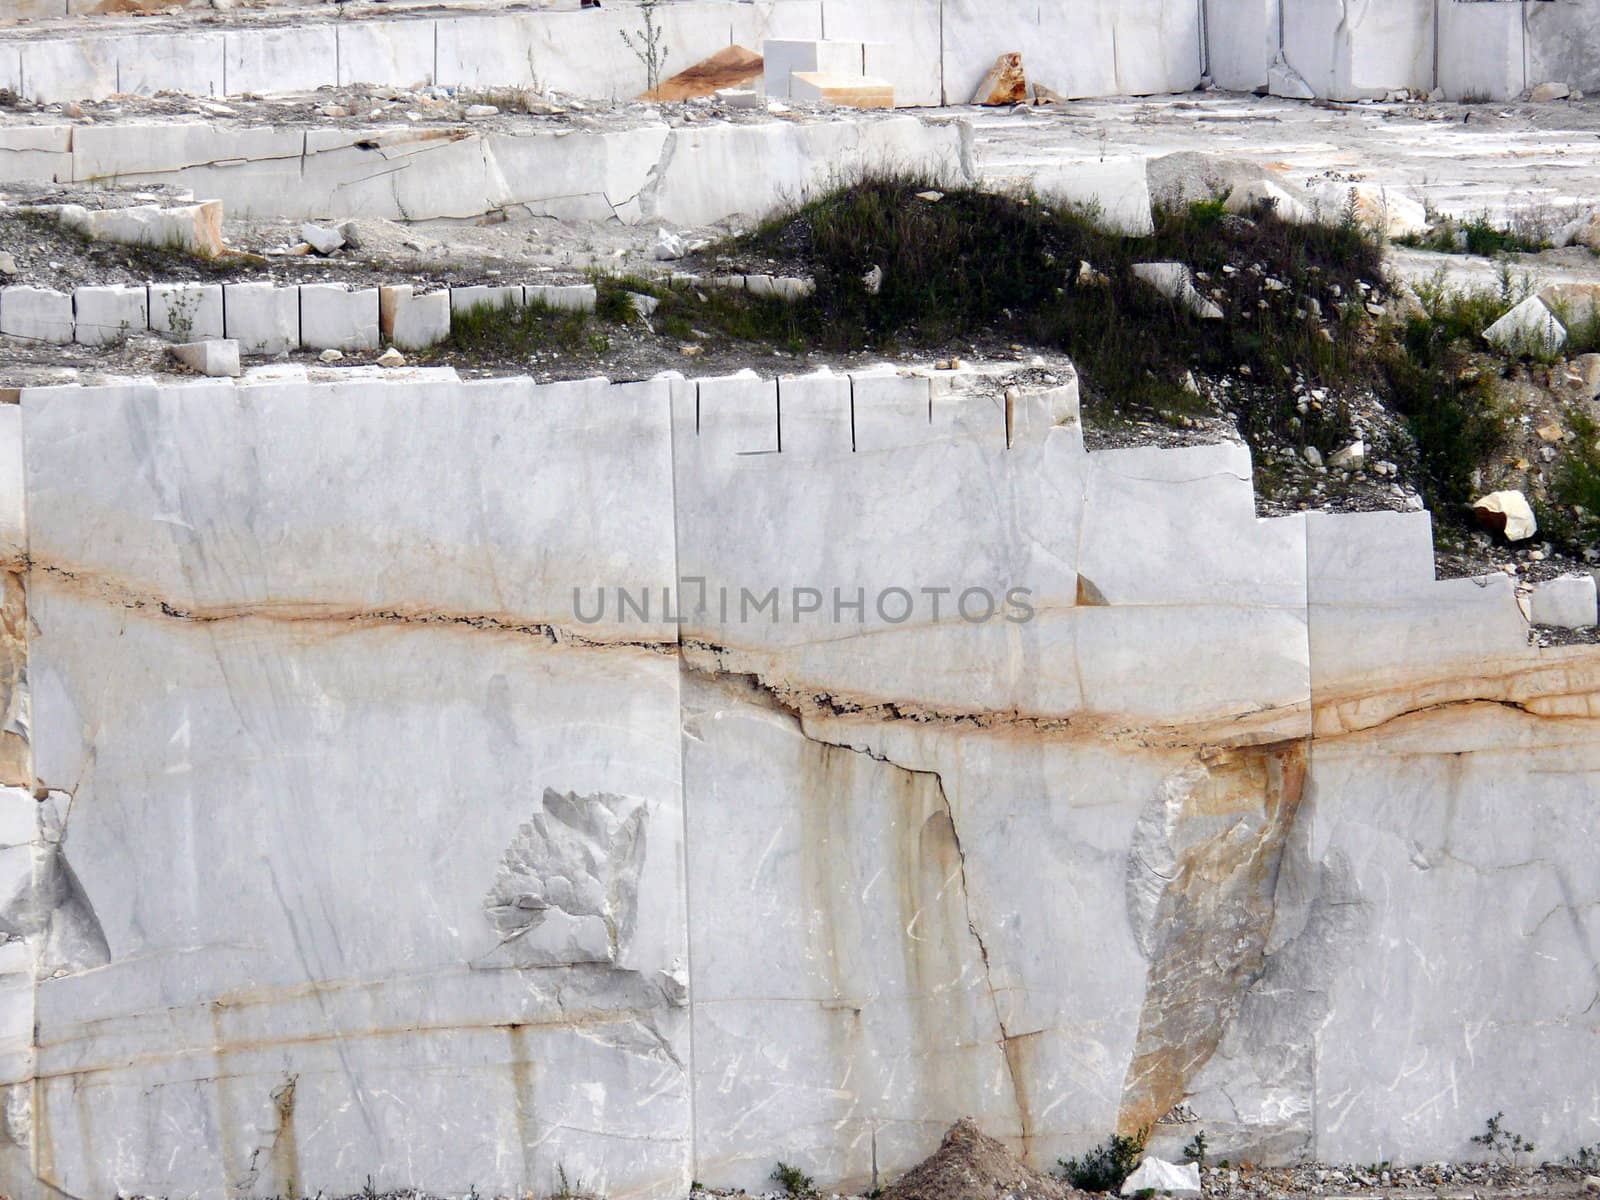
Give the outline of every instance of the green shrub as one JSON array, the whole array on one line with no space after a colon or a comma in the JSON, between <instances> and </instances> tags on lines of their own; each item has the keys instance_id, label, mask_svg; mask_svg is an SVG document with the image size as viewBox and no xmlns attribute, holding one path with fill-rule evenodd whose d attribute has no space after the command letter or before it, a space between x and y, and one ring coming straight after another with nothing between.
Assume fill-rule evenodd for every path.
<instances>
[{"instance_id":1,"label":"green shrub","mask_svg":"<svg viewBox=\"0 0 1600 1200\"><path fill-rule=\"evenodd\" d=\"M815 1194L814 1182L811 1176L803 1172L800 1168L779 1160L769 1178L780 1186L786 1194L792 1197L808 1197Z\"/></svg>"},{"instance_id":2,"label":"green shrub","mask_svg":"<svg viewBox=\"0 0 1600 1200\"><path fill-rule=\"evenodd\" d=\"M1148 1125L1132 1135L1113 1134L1102 1144L1082 1156L1059 1161L1060 1173L1072 1187L1083 1191L1116 1193L1137 1167L1146 1147L1149 1131Z\"/></svg>"}]
</instances>

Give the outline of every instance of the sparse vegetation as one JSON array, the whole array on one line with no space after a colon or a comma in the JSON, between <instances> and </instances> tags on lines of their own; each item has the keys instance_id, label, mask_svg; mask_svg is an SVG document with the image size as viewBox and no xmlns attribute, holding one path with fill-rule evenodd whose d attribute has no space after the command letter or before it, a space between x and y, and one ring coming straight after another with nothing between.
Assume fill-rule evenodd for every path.
<instances>
[{"instance_id":1,"label":"sparse vegetation","mask_svg":"<svg viewBox=\"0 0 1600 1200\"><path fill-rule=\"evenodd\" d=\"M1581 553L1584 548L1600 545L1600 424L1582 408L1575 405L1565 410L1565 422L1574 437L1552 472L1549 504L1540 506L1535 514L1548 538L1570 552Z\"/></svg>"},{"instance_id":2,"label":"sparse vegetation","mask_svg":"<svg viewBox=\"0 0 1600 1200\"><path fill-rule=\"evenodd\" d=\"M664 68L669 54L668 49L663 43L665 29L657 23L656 11L661 0L641 0L639 7L643 26L632 34L625 31L618 32L625 44L645 68L647 80L646 92L654 92L660 85Z\"/></svg>"},{"instance_id":3,"label":"sparse vegetation","mask_svg":"<svg viewBox=\"0 0 1600 1200\"><path fill-rule=\"evenodd\" d=\"M1073 1187L1083 1191L1117 1193L1138 1165L1147 1144L1149 1128L1145 1127L1131 1135L1112 1134L1104 1143L1080 1156L1059 1161L1060 1174Z\"/></svg>"},{"instance_id":4,"label":"sparse vegetation","mask_svg":"<svg viewBox=\"0 0 1600 1200\"><path fill-rule=\"evenodd\" d=\"M1204 1131L1200 1129L1183 1149L1182 1154L1185 1161L1194 1163L1203 1170L1206 1165L1207 1140Z\"/></svg>"},{"instance_id":5,"label":"sparse vegetation","mask_svg":"<svg viewBox=\"0 0 1600 1200\"><path fill-rule=\"evenodd\" d=\"M1462 222L1441 218L1434 221L1430 230L1425 234L1411 235L1397 239L1398 244L1445 253L1461 253L1494 258L1509 253L1536 253L1549 247L1549 239L1541 230L1542 222L1514 221L1508 225L1496 225L1485 211Z\"/></svg>"},{"instance_id":6,"label":"sparse vegetation","mask_svg":"<svg viewBox=\"0 0 1600 1200\"><path fill-rule=\"evenodd\" d=\"M589 318L586 313L555 309L536 301L523 305L481 305L453 314L446 348L472 355L492 358L523 357L538 351L557 349L573 352L590 346Z\"/></svg>"},{"instance_id":7,"label":"sparse vegetation","mask_svg":"<svg viewBox=\"0 0 1600 1200\"><path fill-rule=\"evenodd\" d=\"M1503 1124L1504 1115L1503 1110L1487 1119L1484 1132L1471 1137L1471 1142L1492 1152L1500 1163L1506 1166L1516 1166L1521 1154L1534 1152L1535 1146L1531 1141L1505 1128Z\"/></svg>"},{"instance_id":8,"label":"sparse vegetation","mask_svg":"<svg viewBox=\"0 0 1600 1200\"><path fill-rule=\"evenodd\" d=\"M556 1169L556 1188L550 1195L549 1200L604 1200L592 1189L586 1188L581 1177L569 1177L564 1163L558 1163Z\"/></svg>"},{"instance_id":9,"label":"sparse vegetation","mask_svg":"<svg viewBox=\"0 0 1600 1200\"><path fill-rule=\"evenodd\" d=\"M786 1194L792 1197L809 1197L815 1195L815 1187L813 1178L798 1167L779 1160L769 1178L780 1186Z\"/></svg>"}]
</instances>

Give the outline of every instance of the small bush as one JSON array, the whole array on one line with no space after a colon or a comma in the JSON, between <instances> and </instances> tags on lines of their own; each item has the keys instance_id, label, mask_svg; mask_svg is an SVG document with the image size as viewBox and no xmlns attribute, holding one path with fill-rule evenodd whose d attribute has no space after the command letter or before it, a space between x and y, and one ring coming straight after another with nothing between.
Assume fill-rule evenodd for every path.
<instances>
[{"instance_id":1,"label":"small bush","mask_svg":"<svg viewBox=\"0 0 1600 1200\"><path fill-rule=\"evenodd\" d=\"M1204 1170L1207 1145L1207 1140L1203 1130L1197 1132L1191 1140L1184 1148L1182 1154L1185 1161L1194 1163Z\"/></svg>"},{"instance_id":2,"label":"small bush","mask_svg":"<svg viewBox=\"0 0 1600 1200\"><path fill-rule=\"evenodd\" d=\"M1550 480L1550 503L1541 515L1541 527L1550 539L1569 552L1576 554L1600 544L1600 425L1581 408L1575 406L1567 410L1566 421L1576 438L1556 462Z\"/></svg>"},{"instance_id":3,"label":"small bush","mask_svg":"<svg viewBox=\"0 0 1600 1200\"><path fill-rule=\"evenodd\" d=\"M1486 1120L1484 1132L1470 1138L1472 1143L1490 1150L1502 1164L1513 1167L1521 1154L1534 1152L1535 1147L1532 1142L1518 1134L1507 1130L1503 1125L1504 1112L1498 1112Z\"/></svg>"},{"instance_id":4,"label":"small bush","mask_svg":"<svg viewBox=\"0 0 1600 1200\"><path fill-rule=\"evenodd\" d=\"M815 1194L814 1179L797 1167L779 1160L769 1178L780 1186L787 1195L794 1197L808 1197Z\"/></svg>"},{"instance_id":5,"label":"small bush","mask_svg":"<svg viewBox=\"0 0 1600 1200\"><path fill-rule=\"evenodd\" d=\"M1137 1167L1146 1147L1149 1131L1148 1125L1132 1135L1112 1134L1104 1143L1082 1156L1059 1161L1060 1173L1073 1188L1091 1192L1117 1192Z\"/></svg>"}]
</instances>

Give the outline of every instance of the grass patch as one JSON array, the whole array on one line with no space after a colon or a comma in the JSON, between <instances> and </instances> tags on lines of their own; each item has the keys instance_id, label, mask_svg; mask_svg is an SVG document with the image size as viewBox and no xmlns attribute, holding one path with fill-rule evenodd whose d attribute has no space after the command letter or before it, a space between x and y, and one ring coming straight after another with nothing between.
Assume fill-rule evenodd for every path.
<instances>
[{"instance_id":1,"label":"grass patch","mask_svg":"<svg viewBox=\"0 0 1600 1200\"><path fill-rule=\"evenodd\" d=\"M541 302L533 301L522 305L483 304L452 314L450 336L439 348L488 359L523 358L535 353L553 350L603 352L609 342L604 332L591 329L589 314L553 308Z\"/></svg>"}]
</instances>

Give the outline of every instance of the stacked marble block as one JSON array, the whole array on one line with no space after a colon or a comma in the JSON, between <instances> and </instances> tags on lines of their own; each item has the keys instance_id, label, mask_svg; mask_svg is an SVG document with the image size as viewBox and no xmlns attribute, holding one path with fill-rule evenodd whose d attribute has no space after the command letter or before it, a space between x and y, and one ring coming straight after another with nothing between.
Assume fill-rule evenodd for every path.
<instances>
[{"instance_id":1,"label":"stacked marble block","mask_svg":"<svg viewBox=\"0 0 1600 1200\"><path fill-rule=\"evenodd\" d=\"M764 91L771 98L812 103L830 103L859 108L894 108L894 85L877 73L891 47L877 43L836 40L771 39L763 41Z\"/></svg>"},{"instance_id":2,"label":"stacked marble block","mask_svg":"<svg viewBox=\"0 0 1600 1200\"><path fill-rule=\"evenodd\" d=\"M184 342L226 337L238 341L241 354L274 355L300 350L376 351L385 338L404 349L419 349L444 340L450 333L451 314L483 303L510 304L540 303L559 310L594 311L597 291L593 285L510 285L502 287L462 287L417 296L413 284L354 289L337 282L280 286L271 282L86 286L69 293L30 286L0 288L0 334L55 344L109 345L146 330Z\"/></svg>"}]
</instances>

